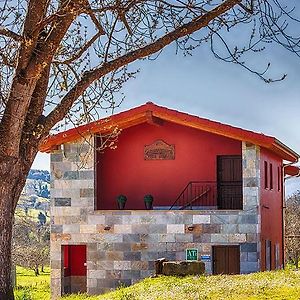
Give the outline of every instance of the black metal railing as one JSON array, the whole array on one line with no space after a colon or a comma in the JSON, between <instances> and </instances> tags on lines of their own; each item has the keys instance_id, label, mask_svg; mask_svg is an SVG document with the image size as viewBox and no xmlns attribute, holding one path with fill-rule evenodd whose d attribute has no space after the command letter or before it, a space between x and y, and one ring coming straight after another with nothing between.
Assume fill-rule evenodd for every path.
<instances>
[{"instance_id":1,"label":"black metal railing","mask_svg":"<svg viewBox=\"0 0 300 300\"><path fill-rule=\"evenodd\" d=\"M183 210L184 209L204 209L207 207L217 207L217 183L212 181L190 181L180 194L170 208L170 210L173 209Z\"/></svg>"}]
</instances>

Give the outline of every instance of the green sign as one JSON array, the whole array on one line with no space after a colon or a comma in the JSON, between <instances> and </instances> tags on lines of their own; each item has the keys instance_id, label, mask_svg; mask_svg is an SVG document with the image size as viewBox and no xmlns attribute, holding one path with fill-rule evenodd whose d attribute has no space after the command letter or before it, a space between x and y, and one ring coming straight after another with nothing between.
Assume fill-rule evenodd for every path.
<instances>
[{"instance_id":1,"label":"green sign","mask_svg":"<svg viewBox=\"0 0 300 300\"><path fill-rule=\"evenodd\" d=\"M186 260L189 261L198 261L198 249L186 249Z\"/></svg>"}]
</instances>

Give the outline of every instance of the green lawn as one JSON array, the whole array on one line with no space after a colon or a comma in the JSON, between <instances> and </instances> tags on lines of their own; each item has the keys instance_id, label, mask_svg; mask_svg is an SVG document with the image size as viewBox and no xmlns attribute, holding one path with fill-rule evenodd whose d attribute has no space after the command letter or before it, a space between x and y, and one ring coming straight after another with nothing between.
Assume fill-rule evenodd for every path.
<instances>
[{"instance_id":1,"label":"green lawn","mask_svg":"<svg viewBox=\"0 0 300 300\"><path fill-rule=\"evenodd\" d=\"M17 267L17 285L15 291L15 296L16 300L50 300L50 271L49 267L45 267L45 273L40 273L41 275L35 277L34 271L20 267Z\"/></svg>"},{"instance_id":2,"label":"green lawn","mask_svg":"<svg viewBox=\"0 0 300 300\"><path fill-rule=\"evenodd\" d=\"M267 272L245 275L227 276L229 275L215 276L187 277L183 278L169 277L148 278L128 288L122 288L116 291L99 296L73 295L62 298L65 300L161 300L171 300L220 299L246 299L250 300L259 299L293 299L297 300L300 299L300 273L290 270L285 271ZM23 276L18 270L18 286L29 287L28 291L32 297L24 298L16 298L24 300L50 299L49 294L49 280L46 274L38 277L30 276L25 271ZM24 288L16 290L16 295L25 289Z\"/></svg>"}]
</instances>

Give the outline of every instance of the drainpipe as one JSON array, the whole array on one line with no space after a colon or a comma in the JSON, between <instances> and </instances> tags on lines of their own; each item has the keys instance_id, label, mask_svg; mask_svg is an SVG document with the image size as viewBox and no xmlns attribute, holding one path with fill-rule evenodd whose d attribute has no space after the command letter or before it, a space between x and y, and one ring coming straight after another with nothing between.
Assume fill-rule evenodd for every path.
<instances>
[{"instance_id":1,"label":"drainpipe","mask_svg":"<svg viewBox=\"0 0 300 300\"><path fill-rule=\"evenodd\" d=\"M296 161L296 162L289 163L282 166L282 262L283 270L285 267L285 211L286 207L285 198L285 181L290 178L295 177L299 177L300 175L300 168L297 175L288 177L285 177L284 172L285 172L285 168L294 164L298 163L299 159L298 157Z\"/></svg>"}]
</instances>

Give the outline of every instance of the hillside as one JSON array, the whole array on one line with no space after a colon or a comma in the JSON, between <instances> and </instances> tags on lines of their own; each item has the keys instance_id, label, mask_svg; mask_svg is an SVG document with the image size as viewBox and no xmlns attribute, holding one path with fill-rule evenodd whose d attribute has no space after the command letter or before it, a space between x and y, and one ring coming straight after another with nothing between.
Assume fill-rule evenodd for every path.
<instances>
[{"instance_id":1,"label":"hillside","mask_svg":"<svg viewBox=\"0 0 300 300\"><path fill-rule=\"evenodd\" d=\"M41 213L49 218L50 198L50 173L45 170L40 170L32 169L29 173L26 182L25 186L22 193L17 206L17 213L20 213L32 216L33 217L37 217Z\"/></svg>"}]
</instances>

